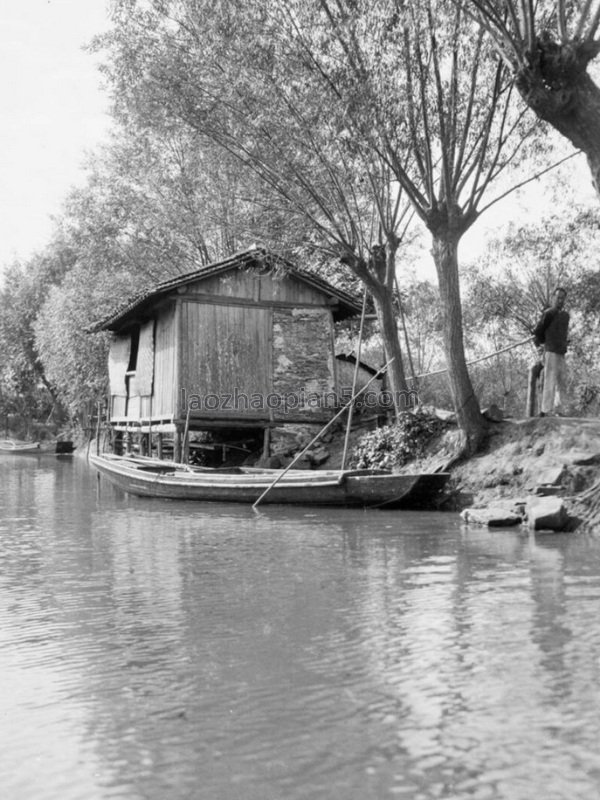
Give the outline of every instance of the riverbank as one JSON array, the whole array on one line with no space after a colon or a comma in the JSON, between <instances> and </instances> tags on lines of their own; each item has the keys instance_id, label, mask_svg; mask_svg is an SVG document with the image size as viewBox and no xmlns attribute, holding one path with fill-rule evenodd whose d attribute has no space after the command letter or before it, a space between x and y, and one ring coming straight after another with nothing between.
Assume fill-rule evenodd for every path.
<instances>
[{"instance_id":1,"label":"riverbank","mask_svg":"<svg viewBox=\"0 0 600 800\"><path fill-rule=\"evenodd\" d=\"M450 467L451 478L446 508L458 511L468 508L503 507L507 508L524 503L533 496L552 495L562 498L566 508L574 517L579 517L585 506L583 502L585 494L600 478L600 419L547 417L504 421L490 424L488 439L479 453ZM443 455L449 450L443 438L437 445L437 452Z\"/></svg>"},{"instance_id":2,"label":"riverbank","mask_svg":"<svg viewBox=\"0 0 600 800\"><path fill-rule=\"evenodd\" d=\"M436 412L446 420L444 429L415 446L420 456L398 466L388 465L403 472L448 471L451 476L442 506L445 510L456 511L490 508L494 510L524 508L534 497L553 496L559 498L566 509L576 518L589 509L590 501L594 502L595 492L588 492L600 479L600 418L547 417L489 421L486 440L477 454L467 459L456 458L459 451L459 432L450 415ZM381 459L397 457L394 437L387 437L386 447L369 449L374 462L362 466L389 466Z\"/></svg>"},{"instance_id":3,"label":"riverbank","mask_svg":"<svg viewBox=\"0 0 600 800\"><path fill-rule=\"evenodd\" d=\"M471 507L496 506L523 502L532 494L556 494L566 499L578 497L600 479L600 418L554 417L515 419L488 422L488 433L483 446L477 454L467 459L456 459L459 448L459 431L450 413L436 412L445 422L442 431L414 446L420 456L402 464L397 448L400 440L388 435L384 446L370 446L368 464L357 463L357 453L365 450L364 440L370 436L365 430L353 430L349 440L347 464L388 468L405 472L449 471L451 475L443 508L458 511ZM320 468L325 469L341 465L345 434L341 428L324 443L328 456Z\"/></svg>"},{"instance_id":4,"label":"riverbank","mask_svg":"<svg viewBox=\"0 0 600 800\"><path fill-rule=\"evenodd\" d=\"M373 458L373 463L361 464L356 452L364 451L363 437L369 436L367 426L353 428L346 447L344 426L340 425L320 440L296 466L306 468L328 469L339 468L344 460L346 466L373 466L408 472L449 471L451 476L441 507L445 510L459 512L467 508L508 507L525 503L530 496L555 495L564 499L565 504L574 508L580 503L583 494L600 479L600 418L568 418L550 417L488 421L488 434L484 445L476 455L468 459L457 460L459 433L450 413L435 412L425 419L440 419L442 431L435 431L436 425L430 423L413 429L405 424L405 440L388 436L384 448L370 447L368 455ZM305 443L297 436L289 450L276 454L277 462L267 466L287 466ZM407 463L398 458L408 443L421 455ZM420 438L423 431L432 433L430 440Z\"/></svg>"}]
</instances>

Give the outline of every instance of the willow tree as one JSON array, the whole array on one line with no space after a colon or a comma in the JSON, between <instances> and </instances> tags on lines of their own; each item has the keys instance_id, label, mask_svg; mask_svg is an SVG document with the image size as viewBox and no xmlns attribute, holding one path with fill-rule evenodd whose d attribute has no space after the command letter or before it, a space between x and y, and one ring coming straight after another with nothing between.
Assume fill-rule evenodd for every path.
<instances>
[{"instance_id":1,"label":"willow tree","mask_svg":"<svg viewBox=\"0 0 600 800\"><path fill-rule=\"evenodd\" d=\"M362 94L366 101L360 110L366 137L393 171L396 179L429 232L440 291L445 352L454 404L467 453L476 449L484 433L484 425L465 360L459 278L458 248L461 238L481 214L503 195L490 198L491 185L505 169L519 159L532 128L524 124L524 116L513 104L510 76L504 65L491 57L489 41L480 27L465 12L462 0L408 0L400 5L392 0L369 0L361 4L361 16L351 19L336 0L320 0L318 4L328 16L332 35L346 55L346 68L356 82L361 81L370 88ZM515 180L508 189L517 188Z\"/></svg>"},{"instance_id":2,"label":"willow tree","mask_svg":"<svg viewBox=\"0 0 600 800\"><path fill-rule=\"evenodd\" d=\"M598 34L600 23L600 0L582 0L578 3L566 0L490 0L470 0L470 8L486 31L491 35L502 58L514 77L516 86L522 98L538 117L548 123L586 155L596 193L600 195L600 89L589 74L588 67L600 51L600 38Z\"/></svg>"},{"instance_id":3,"label":"willow tree","mask_svg":"<svg viewBox=\"0 0 600 800\"><path fill-rule=\"evenodd\" d=\"M312 246L316 251L342 261L362 281L374 300L389 368L388 373L398 410L402 408L402 394L407 388L393 302L397 252L405 235L411 211L387 158L376 150L355 124L350 108L358 107L364 88L354 80L331 34L329 19L315 0L306 4L297 0L166 0L150 4L133 0L116 0L113 4L113 30L99 42L108 53L106 71L114 88L116 113L143 127L185 125L238 161L240 168L260 177L263 192L251 198L259 210L254 236L263 242L276 237L259 222L277 210L280 228L275 232L293 246Z\"/></svg>"},{"instance_id":4,"label":"willow tree","mask_svg":"<svg viewBox=\"0 0 600 800\"><path fill-rule=\"evenodd\" d=\"M309 223L315 245L342 258L367 285L375 300L388 358L393 356L392 389L403 389L405 385L391 298L396 256L406 218L405 199L429 231L440 288L446 356L455 407L467 450L476 449L485 429L465 362L458 267L458 243L484 208L492 205L487 192L494 179L518 157L526 134L511 104L511 82L504 66L487 57L487 38L477 24L464 13L462 0L367 0L350 4L325 0L114 0L114 28L101 42L110 54L106 69L115 91L116 110L142 126L185 124L215 143L263 180L265 209L278 200L285 208L289 227Z\"/></svg>"}]
</instances>

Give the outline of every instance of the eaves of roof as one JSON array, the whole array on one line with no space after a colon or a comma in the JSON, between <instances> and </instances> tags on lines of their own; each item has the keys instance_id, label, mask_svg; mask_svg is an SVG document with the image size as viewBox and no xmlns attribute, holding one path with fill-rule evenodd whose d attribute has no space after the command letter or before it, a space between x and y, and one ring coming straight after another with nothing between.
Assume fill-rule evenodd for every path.
<instances>
[{"instance_id":1,"label":"eaves of roof","mask_svg":"<svg viewBox=\"0 0 600 800\"><path fill-rule=\"evenodd\" d=\"M342 319L359 314L361 310L361 302L354 296L334 286L316 274L298 268L283 258L262 248L251 248L221 261L212 263L194 271L174 277L159 283L130 299L108 316L92 324L87 330L91 333L106 330L117 330L127 323L128 319L138 314L161 297L187 284L213 277L231 270L254 265L273 266L281 268L287 273L315 289L335 299L340 304L335 319Z\"/></svg>"}]
</instances>

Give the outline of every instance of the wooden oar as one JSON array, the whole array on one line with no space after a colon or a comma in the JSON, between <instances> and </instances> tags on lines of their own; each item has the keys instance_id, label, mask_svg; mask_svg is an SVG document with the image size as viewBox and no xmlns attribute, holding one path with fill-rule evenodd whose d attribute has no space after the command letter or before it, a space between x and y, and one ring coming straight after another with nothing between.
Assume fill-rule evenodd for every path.
<instances>
[{"instance_id":1,"label":"wooden oar","mask_svg":"<svg viewBox=\"0 0 600 800\"><path fill-rule=\"evenodd\" d=\"M385 371L394 360L394 358L392 358L372 376L370 380L357 392L354 395L343 408L338 411L335 415L317 434L306 446L304 449L299 452L285 469L280 473L276 477L273 481L252 505L252 509L256 511L256 508L268 493L293 466L325 432L368 387L374 381L378 378L381 373Z\"/></svg>"}]
</instances>

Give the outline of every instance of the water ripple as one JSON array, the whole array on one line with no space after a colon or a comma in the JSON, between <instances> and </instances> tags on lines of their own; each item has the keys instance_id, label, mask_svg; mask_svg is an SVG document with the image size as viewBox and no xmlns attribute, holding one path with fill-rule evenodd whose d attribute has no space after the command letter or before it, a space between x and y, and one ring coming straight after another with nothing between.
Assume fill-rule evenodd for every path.
<instances>
[{"instance_id":1,"label":"water ripple","mask_svg":"<svg viewBox=\"0 0 600 800\"><path fill-rule=\"evenodd\" d=\"M8 465L0 459L0 565L1 783L7 800L323 800L440 799L445 800L595 800L600 790L600 698L597 689L600 666L600 543L591 537L539 537L479 531L467 536L453 516L268 508L258 516L243 507L156 502L128 498L103 485L80 463Z\"/></svg>"}]
</instances>

